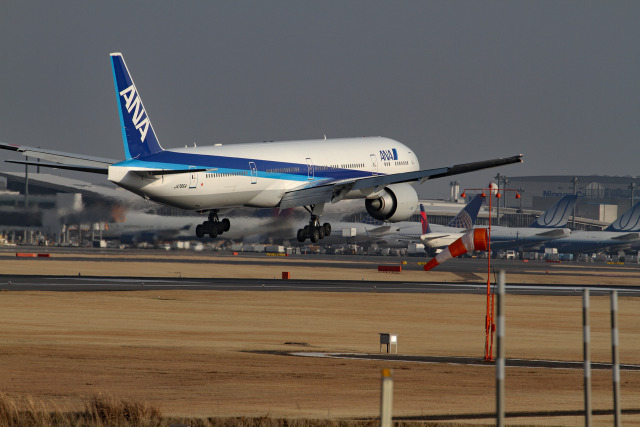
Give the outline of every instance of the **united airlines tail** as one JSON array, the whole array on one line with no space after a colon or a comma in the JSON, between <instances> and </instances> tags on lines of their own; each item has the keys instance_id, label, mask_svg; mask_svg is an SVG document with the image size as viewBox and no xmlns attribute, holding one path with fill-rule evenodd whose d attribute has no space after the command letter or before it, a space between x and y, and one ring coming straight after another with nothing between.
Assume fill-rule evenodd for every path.
<instances>
[{"instance_id":1,"label":"united airlines tail","mask_svg":"<svg viewBox=\"0 0 640 427\"><path fill-rule=\"evenodd\" d=\"M163 150L157 139L148 115L143 105L142 100L126 66L125 62L121 53L110 53L120 120L126 160L141 158L159 152Z\"/></svg>"},{"instance_id":2,"label":"united airlines tail","mask_svg":"<svg viewBox=\"0 0 640 427\"><path fill-rule=\"evenodd\" d=\"M528 227L535 228L564 228L566 225L570 216L572 215L572 211L577 199L577 195L566 195L557 202L546 211L533 223Z\"/></svg>"},{"instance_id":3,"label":"united airlines tail","mask_svg":"<svg viewBox=\"0 0 640 427\"><path fill-rule=\"evenodd\" d=\"M483 198L482 195L478 194L459 212L457 216L452 219L448 225L450 227L461 228L466 229L470 228L474 226L478 216L479 210L483 202Z\"/></svg>"},{"instance_id":4,"label":"united airlines tail","mask_svg":"<svg viewBox=\"0 0 640 427\"><path fill-rule=\"evenodd\" d=\"M614 222L604 229L604 231L623 232L633 232L640 231L640 201L615 220Z\"/></svg>"}]
</instances>

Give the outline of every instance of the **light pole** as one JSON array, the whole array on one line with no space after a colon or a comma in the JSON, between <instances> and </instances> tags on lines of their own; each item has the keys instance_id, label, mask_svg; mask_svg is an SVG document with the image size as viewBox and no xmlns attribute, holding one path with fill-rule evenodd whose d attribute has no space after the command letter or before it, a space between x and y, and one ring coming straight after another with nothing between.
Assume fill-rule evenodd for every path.
<instances>
[{"instance_id":1,"label":"light pole","mask_svg":"<svg viewBox=\"0 0 640 427\"><path fill-rule=\"evenodd\" d=\"M630 189L631 195L631 207L635 206L634 205L634 192L637 185L635 182L631 182L631 184L627 187Z\"/></svg>"},{"instance_id":2,"label":"light pole","mask_svg":"<svg viewBox=\"0 0 640 427\"><path fill-rule=\"evenodd\" d=\"M581 181L576 177L575 177L569 182L573 182L573 194L576 195L577 193L577 184ZM572 214L573 222L573 228L575 231L576 225L575 226L576 209L576 204L574 204L573 209L573 216Z\"/></svg>"},{"instance_id":3,"label":"light pole","mask_svg":"<svg viewBox=\"0 0 640 427\"><path fill-rule=\"evenodd\" d=\"M479 188L465 189L461 195L462 198L466 198L466 190L482 191L482 197L487 197L489 210L488 222L487 239L488 264L487 269L487 300L485 322L485 350L484 361L493 361L493 333L495 328L494 319L494 299L491 290L491 238L491 222L492 198L496 197L499 207L499 201L502 196L501 192L512 191L516 192L516 198L520 198L519 193L513 189L502 188L502 190L496 188L492 183L486 188Z\"/></svg>"}]
</instances>

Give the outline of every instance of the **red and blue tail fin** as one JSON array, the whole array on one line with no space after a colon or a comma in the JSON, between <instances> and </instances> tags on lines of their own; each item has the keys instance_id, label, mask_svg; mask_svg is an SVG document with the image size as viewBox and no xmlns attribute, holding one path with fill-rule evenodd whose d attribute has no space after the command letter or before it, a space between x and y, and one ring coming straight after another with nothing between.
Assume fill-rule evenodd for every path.
<instances>
[{"instance_id":1,"label":"red and blue tail fin","mask_svg":"<svg viewBox=\"0 0 640 427\"><path fill-rule=\"evenodd\" d=\"M110 53L115 87L117 99L126 159L138 159L159 152L163 150L157 139L148 115L143 105L142 100L126 66L125 62L121 53Z\"/></svg>"},{"instance_id":2,"label":"red and blue tail fin","mask_svg":"<svg viewBox=\"0 0 640 427\"><path fill-rule=\"evenodd\" d=\"M431 232L430 226L429 226L426 213L423 205L421 203L420 206L420 218L422 226L422 234L426 234Z\"/></svg>"}]
</instances>

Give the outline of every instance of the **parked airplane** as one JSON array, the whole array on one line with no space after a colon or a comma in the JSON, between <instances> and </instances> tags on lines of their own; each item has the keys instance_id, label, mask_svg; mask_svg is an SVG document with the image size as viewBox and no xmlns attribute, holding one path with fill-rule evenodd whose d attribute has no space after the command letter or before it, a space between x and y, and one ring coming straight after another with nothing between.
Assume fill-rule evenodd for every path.
<instances>
[{"instance_id":1,"label":"parked airplane","mask_svg":"<svg viewBox=\"0 0 640 427\"><path fill-rule=\"evenodd\" d=\"M629 249L640 245L640 201L617 218L615 221L602 231L572 231L569 237L545 242L543 248L555 248L561 253L590 253L608 250L620 250Z\"/></svg>"},{"instance_id":2,"label":"parked airplane","mask_svg":"<svg viewBox=\"0 0 640 427\"><path fill-rule=\"evenodd\" d=\"M161 147L139 93L120 53L111 53L111 60L125 153L124 161L97 158L30 147L0 143L0 148L16 151L25 155L59 163L40 163L36 165L104 174L114 183L146 199L188 210L209 212L208 219L196 228L198 238L208 233L212 238L230 229L230 221L226 218L219 220L218 215L221 208L241 206L290 208L304 205L310 215L309 225L297 231L297 239L302 243L308 238L314 243L331 232L331 225L319 223L325 204L349 198L365 199L365 206L370 215L379 220L396 222L408 219L417 208L417 194L412 185L432 179L515 163L523 162L521 155L420 171L418 159L410 148L392 139L377 137L223 145L166 149ZM36 164L29 161L10 161L22 164Z\"/></svg>"},{"instance_id":3,"label":"parked airplane","mask_svg":"<svg viewBox=\"0 0 640 427\"><path fill-rule=\"evenodd\" d=\"M421 212L422 233L419 237L420 241L424 244L425 250L429 256L435 256L437 250L445 248L464 235L466 231L474 226L480 208L483 202L483 197L479 194L474 197L456 217L446 226L437 225L428 223L428 219L424 207L420 204Z\"/></svg>"},{"instance_id":4,"label":"parked airplane","mask_svg":"<svg viewBox=\"0 0 640 427\"><path fill-rule=\"evenodd\" d=\"M490 233L490 246L492 251L505 250L512 249L521 251L527 248L533 250L539 249L542 244L548 241L566 238L571 234L571 230L566 227L577 199L577 195L566 195L553 205L539 217L528 227L514 227L492 226Z\"/></svg>"},{"instance_id":5,"label":"parked airplane","mask_svg":"<svg viewBox=\"0 0 640 427\"><path fill-rule=\"evenodd\" d=\"M340 231L347 230L352 242L372 242L386 247L405 248L411 242L418 242L427 229L426 216L424 206L420 203L421 213L421 223L406 221L390 224L383 223L369 216L365 221L359 223L351 222L335 222L336 229ZM450 221L448 226L434 225L428 225L446 233L449 229L458 233L462 228L471 228L475 223L482 201L481 196L477 196L470 202ZM331 237L330 243L344 243L341 239Z\"/></svg>"}]
</instances>

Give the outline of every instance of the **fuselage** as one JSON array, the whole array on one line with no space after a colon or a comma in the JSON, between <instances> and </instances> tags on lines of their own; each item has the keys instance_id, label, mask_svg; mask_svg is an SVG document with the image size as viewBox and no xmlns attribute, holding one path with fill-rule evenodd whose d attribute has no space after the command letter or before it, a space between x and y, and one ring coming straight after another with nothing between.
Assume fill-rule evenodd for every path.
<instances>
[{"instance_id":1,"label":"fuselage","mask_svg":"<svg viewBox=\"0 0 640 427\"><path fill-rule=\"evenodd\" d=\"M490 233L490 244L492 250L503 250L512 249L517 250L539 246L551 240L561 241L571 234L569 228L558 228L546 230L541 228L519 227L512 227L492 226Z\"/></svg>"},{"instance_id":2,"label":"fuselage","mask_svg":"<svg viewBox=\"0 0 640 427\"><path fill-rule=\"evenodd\" d=\"M627 249L640 244L640 233L636 232L587 231L573 231L569 236L563 239L552 240L544 243L544 248L555 248L561 253L583 253L596 252L606 250L620 250Z\"/></svg>"},{"instance_id":3,"label":"fuselage","mask_svg":"<svg viewBox=\"0 0 640 427\"><path fill-rule=\"evenodd\" d=\"M109 166L108 179L116 184L144 197L164 204L189 210L203 210L242 206L257 207L276 207L286 192L295 189L322 185L323 181L358 178L419 170L419 162L412 150L398 141L381 137L354 138L220 145L165 150L139 159L131 159ZM169 171L184 169L185 165L199 172L177 174L145 175L140 173L141 169ZM358 191L352 191L345 198L363 198L363 194Z\"/></svg>"}]
</instances>

